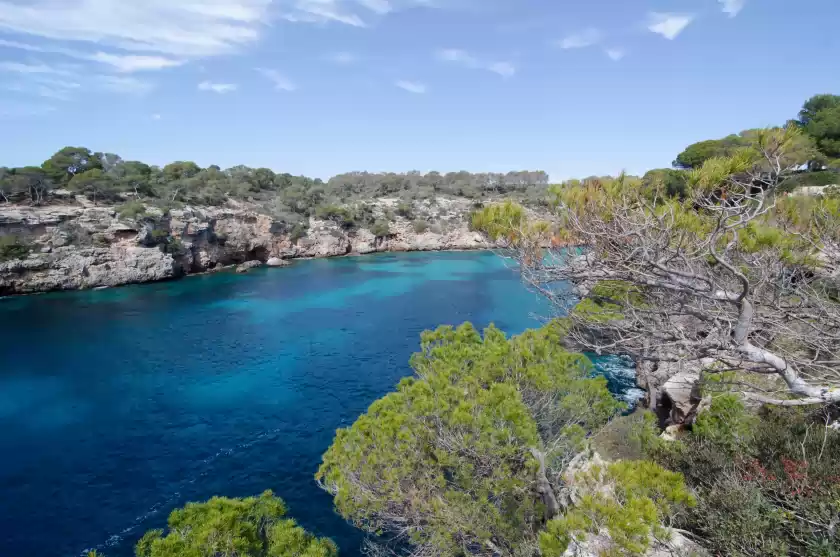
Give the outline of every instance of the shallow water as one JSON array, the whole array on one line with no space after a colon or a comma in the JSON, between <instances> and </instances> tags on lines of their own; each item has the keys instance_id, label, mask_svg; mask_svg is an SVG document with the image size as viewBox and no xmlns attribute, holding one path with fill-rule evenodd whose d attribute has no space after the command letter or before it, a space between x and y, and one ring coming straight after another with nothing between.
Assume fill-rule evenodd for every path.
<instances>
[{"instance_id":1,"label":"shallow water","mask_svg":"<svg viewBox=\"0 0 840 557\"><path fill-rule=\"evenodd\" d=\"M290 268L257 270L247 275L224 274L194 277L175 282L0 300L0 556L76 556L88 548L98 548L109 557L132 556L134 542L149 528L162 527L171 508L215 495L245 496L271 489L286 500L293 516L314 532L334 538L344 556L357 557L361 536L332 512L331 498L317 488L312 478L336 428L350 425L374 400L391 390L409 372L408 357L418 348L420 331L442 324L459 324L467 319L480 328L492 322L510 334L539 324L535 317L550 314L543 302L519 284L517 274L489 252L386 255L298 262ZM632 376L618 364L603 364L614 392L626 393L632 386Z\"/></svg>"}]
</instances>

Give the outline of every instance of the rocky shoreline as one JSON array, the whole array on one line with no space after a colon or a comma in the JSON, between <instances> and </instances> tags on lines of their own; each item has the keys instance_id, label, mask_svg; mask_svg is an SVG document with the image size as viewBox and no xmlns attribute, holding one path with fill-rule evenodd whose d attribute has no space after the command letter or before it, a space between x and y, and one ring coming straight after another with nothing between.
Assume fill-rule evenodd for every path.
<instances>
[{"instance_id":1,"label":"rocky shoreline","mask_svg":"<svg viewBox=\"0 0 840 557\"><path fill-rule=\"evenodd\" d=\"M130 218L119 215L117 207L95 206L79 198L75 203L40 207L20 206L0 206L0 237L14 238L27 247L27 256L0 261L0 296L53 291L87 289L166 280L236 266L243 268L264 265L281 266L294 259L332 257L387 252L466 250L487 249L492 247L481 234L470 230L467 221L471 204L466 200L440 198L419 204L416 212L430 223L429 229L418 233L414 221L399 216L392 222L387 236L376 236L366 228L345 229L335 222L310 218L306 235L295 239L284 224L250 207L191 207L165 212L148 206L144 215ZM383 211L396 204L396 200L382 199L373 202Z\"/></svg>"}]
</instances>

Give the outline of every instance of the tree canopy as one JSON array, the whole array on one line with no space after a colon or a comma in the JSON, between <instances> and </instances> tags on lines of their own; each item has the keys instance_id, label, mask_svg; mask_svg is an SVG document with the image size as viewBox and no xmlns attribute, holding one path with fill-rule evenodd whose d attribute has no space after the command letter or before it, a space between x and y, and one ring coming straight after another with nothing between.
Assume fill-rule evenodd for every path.
<instances>
[{"instance_id":1,"label":"tree canopy","mask_svg":"<svg viewBox=\"0 0 840 557\"><path fill-rule=\"evenodd\" d=\"M402 380L396 392L379 399L351 428L339 430L316 477L322 486L335 496L337 512L362 529L381 536L379 541L392 552L410 546L414 555L437 556L482 555L517 555L521 547L536 544L541 525L561 512L556 493L558 473L580 448L588 432L601 426L623 406L609 394L604 377L592 377L590 364L584 356L565 352L559 343L564 328L560 322L509 339L492 325L481 336L469 322L455 329L446 326L422 335L421 350L410 359L416 376Z\"/></svg>"},{"instance_id":2,"label":"tree canopy","mask_svg":"<svg viewBox=\"0 0 840 557\"><path fill-rule=\"evenodd\" d=\"M492 237L506 240L522 266L524 278L562 309L573 307L571 332L576 342L590 351L632 355L639 364L652 361L675 370L689 365L709 377L735 371L747 375L728 378L730 386L754 399L781 404L820 404L840 401L837 363L840 359L840 309L836 282L840 241L840 200L831 197L778 199L774 194L798 162L790 159L800 136L797 127L761 131L755 138L756 149L741 150L731 157L710 159L689 174L686 200L661 198L653 202L636 183L623 178L588 186L576 185L560 189L554 227L510 218L511 209L486 208L473 221ZM586 248L582 256L557 248L535 254L535 246L551 245L552 236ZM564 280L576 286L577 290L556 286ZM580 302L581 291L589 297Z\"/></svg>"},{"instance_id":3,"label":"tree canopy","mask_svg":"<svg viewBox=\"0 0 840 557\"><path fill-rule=\"evenodd\" d=\"M814 138L820 152L829 159L840 159L840 96L825 94L814 96L805 103L799 114L799 122L807 134Z\"/></svg>"},{"instance_id":4,"label":"tree canopy","mask_svg":"<svg viewBox=\"0 0 840 557\"><path fill-rule=\"evenodd\" d=\"M220 556L253 557L337 557L338 549L331 540L313 536L297 525L294 520L285 518L286 508L284 502L269 490L259 496L240 499L215 497L204 503L189 503L184 508L173 511L168 519L168 530L151 530L136 545L136 557L216 557Z\"/></svg>"}]
</instances>

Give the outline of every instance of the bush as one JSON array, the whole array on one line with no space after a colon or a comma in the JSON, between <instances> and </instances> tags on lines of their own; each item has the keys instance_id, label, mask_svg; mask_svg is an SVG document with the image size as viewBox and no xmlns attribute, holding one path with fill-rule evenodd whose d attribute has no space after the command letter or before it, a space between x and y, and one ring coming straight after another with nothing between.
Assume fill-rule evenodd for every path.
<instances>
[{"instance_id":1,"label":"bush","mask_svg":"<svg viewBox=\"0 0 840 557\"><path fill-rule=\"evenodd\" d=\"M290 239L292 242L296 242L300 239L306 237L308 230L308 225L304 223L295 224L290 233Z\"/></svg>"},{"instance_id":2,"label":"bush","mask_svg":"<svg viewBox=\"0 0 840 557\"><path fill-rule=\"evenodd\" d=\"M403 202L399 203L396 209L396 212L399 216L410 219L413 215L413 210L411 204Z\"/></svg>"},{"instance_id":3,"label":"bush","mask_svg":"<svg viewBox=\"0 0 840 557\"><path fill-rule=\"evenodd\" d=\"M650 457L668 469L683 473L687 483L697 495L698 503L677 525L703 539L707 549L715 555L785 555L840 556L840 538L836 534L836 524L840 511L840 432L826 427L829 410L822 409L816 412L798 409L769 407L750 415L735 398L719 397L705 414L701 413L692 431L680 441L647 444Z\"/></svg>"},{"instance_id":4,"label":"bush","mask_svg":"<svg viewBox=\"0 0 840 557\"><path fill-rule=\"evenodd\" d=\"M136 545L136 557L173 557L223 555L235 555L253 557L283 557L288 556L335 557L339 554L336 545L329 539L317 538L297 525L294 520L285 518L286 510L284 502L267 490L262 496L239 499L215 497L204 503L189 503L182 509L177 509L170 514L168 521L169 531L151 530Z\"/></svg>"},{"instance_id":5,"label":"bush","mask_svg":"<svg viewBox=\"0 0 840 557\"><path fill-rule=\"evenodd\" d=\"M117 207L117 212L121 218L132 219L136 219L145 216L147 213L144 203L138 200L134 200L125 203Z\"/></svg>"},{"instance_id":6,"label":"bush","mask_svg":"<svg viewBox=\"0 0 840 557\"><path fill-rule=\"evenodd\" d=\"M332 205L319 207L316 211L316 216L321 219L336 222L342 229L351 229L357 226L355 215L349 208Z\"/></svg>"},{"instance_id":7,"label":"bush","mask_svg":"<svg viewBox=\"0 0 840 557\"><path fill-rule=\"evenodd\" d=\"M15 236L0 236L0 262L18 259L25 259L29 254L31 250L31 246L25 243L19 238Z\"/></svg>"},{"instance_id":8,"label":"bush","mask_svg":"<svg viewBox=\"0 0 840 557\"><path fill-rule=\"evenodd\" d=\"M379 220L374 223L370 230L372 234L378 238L390 236L391 232L390 231L389 223L385 221Z\"/></svg>"},{"instance_id":9,"label":"bush","mask_svg":"<svg viewBox=\"0 0 840 557\"><path fill-rule=\"evenodd\" d=\"M667 533L661 524L671 520L685 509L695 505L696 501L686 487L682 475L669 471L651 461L620 461L608 465L604 468L596 465L577 475L576 480L584 493L574 507L562 516L550 521L540 536L540 543L543 554L548 557L561 557L572 540L583 541L589 536L606 532L609 536L609 547L602 550L601 555L644 555L651 546L654 539L663 539Z\"/></svg>"},{"instance_id":10,"label":"bush","mask_svg":"<svg viewBox=\"0 0 840 557\"><path fill-rule=\"evenodd\" d=\"M422 220L415 220L413 223L413 228L416 234L421 234L429 230L430 226L426 221Z\"/></svg>"}]
</instances>

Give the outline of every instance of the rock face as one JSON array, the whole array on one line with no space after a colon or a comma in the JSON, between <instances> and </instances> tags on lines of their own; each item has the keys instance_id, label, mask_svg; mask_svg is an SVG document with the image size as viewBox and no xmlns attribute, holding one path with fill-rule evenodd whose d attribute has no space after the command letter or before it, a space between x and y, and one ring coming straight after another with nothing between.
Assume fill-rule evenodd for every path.
<instances>
[{"instance_id":1,"label":"rock face","mask_svg":"<svg viewBox=\"0 0 840 557\"><path fill-rule=\"evenodd\" d=\"M120 217L115 207L94 206L80 197L75 201L41 207L0 205L0 238L10 235L30 247L30 254L24 259L0 261L0 296L44 291L81 289L170 279L252 261L280 267L295 258L327 257L395 251L420 251L482 249L490 247L481 235L468 229L466 218L471 208L469 200L441 198L415 203L415 219L425 220L431 229L421 233L415 232L415 224L406 218L396 217L387 237L377 237L364 228L345 230L333 222L311 218L306 236L293 241L285 226L259 211L256 206L190 207L165 213L149 205L144 216ZM397 207L397 199L382 199L371 202L378 218Z\"/></svg>"},{"instance_id":2,"label":"rock face","mask_svg":"<svg viewBox=\"0 0 840 557\"><path fill-rule=\"evenodd\" d=\"M637 385L646 392L645 399L647 407L658 415L661 427L681 425L690 425L704 406L704 402L699 389L700 371L704 366L713 364L711 360L701 360L681 363L663 362L638 362L637 367Z\"/></svg>"}]
</instances>

